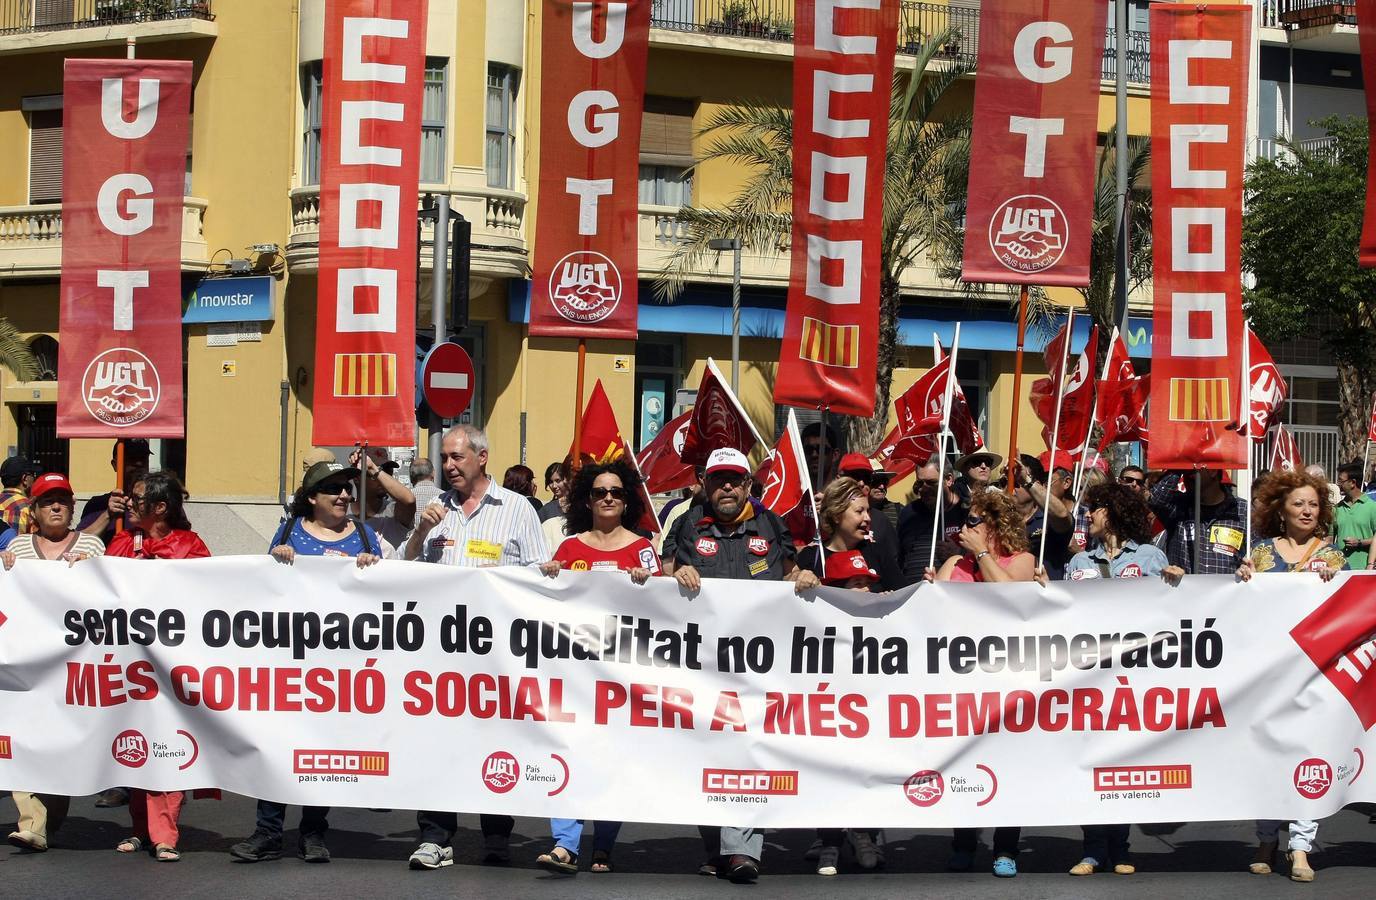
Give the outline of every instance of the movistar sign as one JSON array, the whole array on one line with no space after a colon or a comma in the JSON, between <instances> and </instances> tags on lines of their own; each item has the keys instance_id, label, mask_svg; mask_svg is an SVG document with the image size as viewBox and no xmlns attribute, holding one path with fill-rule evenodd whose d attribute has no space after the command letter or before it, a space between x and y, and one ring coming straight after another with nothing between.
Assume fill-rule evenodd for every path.
<instances>
[{"instance_id":1,"label":"movistar sign","mask_svg":"<svg viewBox=\"0 0 1376 900\"><path fill-rule=\"evenodd\" d=\"M183 318L183 323L207 323L261 321L271 321L274 316L272 276L242 277L208 279L200 283L191 297Z\"/></svg>"}]
</instances>

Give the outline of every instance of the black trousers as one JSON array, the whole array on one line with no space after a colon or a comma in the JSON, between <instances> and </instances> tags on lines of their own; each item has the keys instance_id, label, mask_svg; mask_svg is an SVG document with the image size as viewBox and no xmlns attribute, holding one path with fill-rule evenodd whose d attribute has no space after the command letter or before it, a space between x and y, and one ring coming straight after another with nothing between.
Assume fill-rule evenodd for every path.
<instances>
[{"instance_id":1,"label":"black trousers","mask_svg":"<svg viewBox=\"0 0 1376 900\"><path fill-rule=\"evenodd\" d=\"M1000 827L993 830L993 852L995 856L1007 856L1016 858L1020 836L1020 827ZM981 829L969 828L963 828L954 830L953 851L973 854L976 850Z\"/></svg>"},{"instance_id":2,"label":"black trousers","mask_svg":"<svg viewBox=\"0 0 1376 900\"><path fill-rule=\"evenodd\" d=\"M458 828L457 813L434 811L417 811L417 819L422 843L434 843L441 846L448 846ZM509 836L513 831L515 822L514 818L504 815L481 814L480 819L480 826L484 836Z\"/></svg>"}]
</instances>

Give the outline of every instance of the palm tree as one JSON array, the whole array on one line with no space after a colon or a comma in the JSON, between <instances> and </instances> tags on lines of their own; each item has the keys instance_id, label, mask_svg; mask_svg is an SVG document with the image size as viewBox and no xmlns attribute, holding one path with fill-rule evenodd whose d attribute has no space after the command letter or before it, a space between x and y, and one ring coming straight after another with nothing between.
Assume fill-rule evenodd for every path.
<instances>
[{"instance_id":1,"label":"palm tree","mask_svg":"<svg viewBox=\"0 0 1376 900\"><path fill-rule=\"evenodd\" d=\"M1115 321L1114 292L1118 230L1116 220L1116 149L1117 127L1108 132L1097 159L1089 286L1080 290L1087 310L1101 330L1100 356L1106 348ZM1129 295L1143 286L1152 278L1152 197L1148 177L1151 143L1149 136L1130 136L1127 143L1128 160L1127 167L1128 183L1127 212L1130 240L1127 279Z\"/></svg>"},{"instance_id":2,"label":"palm tree","mask_svg":"<svg viewBox=\"0 0 1376 900\"><path fill-rule=\"evenodd\" d=\"M0 317L0 365L9 370L16 380L23 382L35 380L39 374L39 365L28 344L7 318Z\"/></svg>"},{"instance_id":3,"label":"palm tree","mask_svg":"<svg viewBox=\"0 0 1376 900\"><path fill-rule=\"evenodd\" d=\"M877 381L874 417L848 419L848 447L871 452L882 440L887 423L892 377L899 355L898 319L901 275L925 255L946 279L957 272L963 235L961 221L969 168L970 114L936 113L946 91L970 71L956 64L930 71L931 60L955 34L949 30L926 43L912 75L896 71L892 84L883 205ZM678 215L686 234L670 255L655 282L655 298L671 303L711 251L707 243L714 238L737 237L746 249L766 254L787 253L791 235L793 110L751 101L717 110L700 131L712 139L701 161L729 160L747 167L753 173L738 195L722 208L686 208ZM982 290L980 285L961 285L967 294Z\"/></svg>"}]
</instances>

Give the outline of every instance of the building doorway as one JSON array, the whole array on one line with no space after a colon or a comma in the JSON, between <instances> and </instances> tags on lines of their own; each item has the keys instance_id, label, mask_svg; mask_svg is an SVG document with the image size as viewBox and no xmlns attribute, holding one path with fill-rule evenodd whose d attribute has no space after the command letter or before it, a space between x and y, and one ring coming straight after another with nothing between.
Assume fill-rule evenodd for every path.
<instances>
[{"instance_id":1,"label":"building doorway","mask_svg":"<svg viewBox=\"0 0 1376 900\"><path fill-rule=\"evenodd\" d=\"M36 462L44 472L59 472L67 475L69 468L69 442L57 437L56 424L56 404L23 404L16 407L16 417L18 425L18 455Z\"/></svg>"}]
</instances>

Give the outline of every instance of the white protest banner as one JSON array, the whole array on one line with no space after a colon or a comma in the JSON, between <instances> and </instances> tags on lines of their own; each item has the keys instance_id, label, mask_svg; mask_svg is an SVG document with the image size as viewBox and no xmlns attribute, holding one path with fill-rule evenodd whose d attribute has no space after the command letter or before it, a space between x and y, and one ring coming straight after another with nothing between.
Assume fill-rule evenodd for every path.
<instances>
[{"instance_id":1,"label":"white protest banner","mask_svg":"<svg viewBox=\"0 0 1376 900\"><path fill-rule=\"evenodd\" d=\"M712 581L690 599L668 578L639 587L615 573L565 573L548 580L532 570L469 570L391 561L361 572L345 560L300 559L291 567L243 556L184 562L85 561L74 565L22 560L0 579L0 787L85 795L115 783L158 790L209 786L290 803L499 812L521 815L779 827L931 827L1323 817L1356 800L1376 801L1376 777L1363 774L1375 714L1376 576L1344 573L1329 585L1310 574L1259 576L1246 585L1224 577L1194 577L1177 589L1149 579L1052 585L928 585L885 596L827 590L803 600L787 585Z\"/></svg>"}]
</instances>

